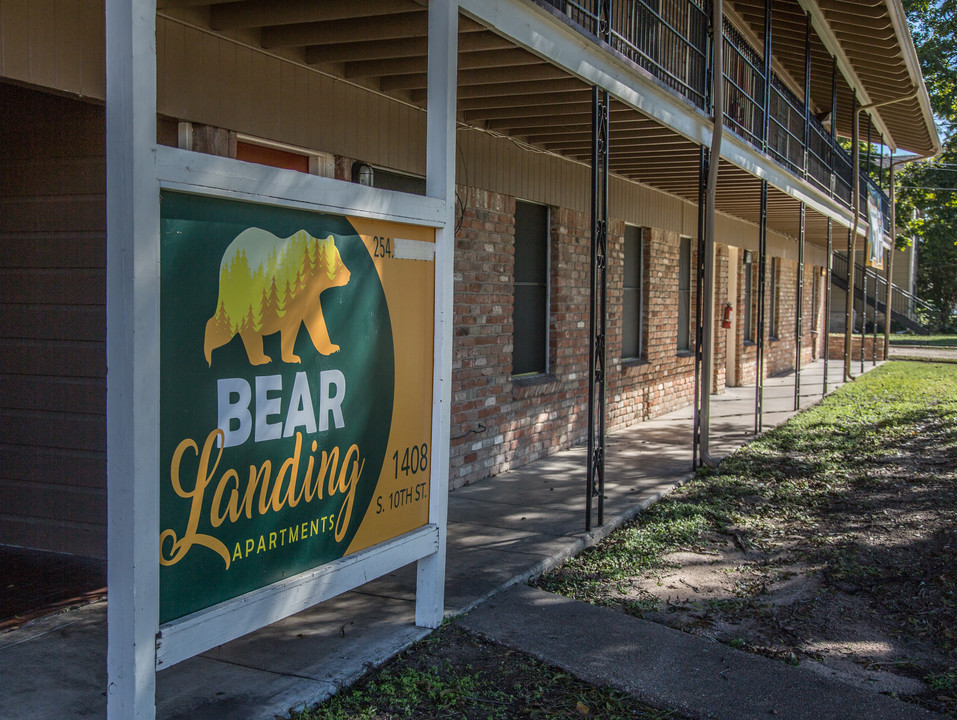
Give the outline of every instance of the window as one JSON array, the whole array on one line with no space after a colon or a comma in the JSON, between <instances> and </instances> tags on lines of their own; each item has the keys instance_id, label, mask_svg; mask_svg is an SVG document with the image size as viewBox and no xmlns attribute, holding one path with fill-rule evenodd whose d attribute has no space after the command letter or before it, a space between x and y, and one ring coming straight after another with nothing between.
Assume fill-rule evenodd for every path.
<instances>
[{"instance_id":1,"label":"window","mask_svg":"<svg viewBox=\"0 0 957 720\"><path fill-rule=\"evenodd\" d=\"M745 252L744 276L742 306L743 306L743 340L746 342L754 342L753 315L753 270L754 266L751 260L751 252Z\"/></svg>"},{"instance_id":2,"label":"window","mask_svg":"<svg viewBox=\"0 0 957 720\"><path fill-rule=\"evenodd\" d=\"M373 182L373 186L377 188L391 190L424 196L426 192L426 178L388 170L381 168L374 168Z\"/></svg>"},{"instance_id":3,"label":"window","mask_svg":"<svg viewBox=\"0 0 957 720\"><path fill-rule=\"evenodd\" d=\"M547 373L548 311L548 243L549 215L547 206L516 201L515 224L514 284L513 305L513 376Z\"/></svg>"},{"instance_id":4,"label":"window","mask_svg":"<svg viewBox=\"0 0 957 720\"><path fill-rule=\"evenodd\" d=\"M293 152L280 148L239 141L236 144L236 158L240 160L275 167L296 170L307 174L310 169L309 155Z\"/></svg>"},{"instance_id":5,"label":"window","mask_svg":"<svg viewBox=\"0 0 957 720\"><path fill-rule=\"evenodd\" d=\"M778 297L778 285L777 281L778 269L778 258L772 257L768 282L768 311L767 315L769 322L769 337L776 340L779 336L778 331L778 312L779 308Z\"/></svg>"},{"instance_id":6,"label":"window","mask_svg":"<svg viewBox=\"0 0 957 720\"><path fill-rule=\"evenodd\" d=\"M823 275L823 268L814 267L812 273L811 287L812 291L811 306L811 332L817 332L819 328L820 276Z\"/></svg>"},{"instance_id":7,"label":"window","mask_svg":"<svg viewBox=\"0 0 957 720\"><path fill-rule=\"evenodd\" d=\"M622 343L621 358L634 359L644 357L643 323L643 300L644 272L642 231L639 227L626 226L624 242L622 321Z\"/></svg>"},{"instance_id":8,"label":"window","mask_svg":"<svg viewBox=\"0 0 957 720\"><path fill-rule=\"evenodd\" d=\"M691 238L681 236L679 250L678 285L678 318L677 327L678 331L677 344L677 351L682 352L690 351L691 345L690 333L691 329L690 317L691 311L691 279L692 275L691 266L692 257L691 244Z\"/></svg>"}]
</instances>

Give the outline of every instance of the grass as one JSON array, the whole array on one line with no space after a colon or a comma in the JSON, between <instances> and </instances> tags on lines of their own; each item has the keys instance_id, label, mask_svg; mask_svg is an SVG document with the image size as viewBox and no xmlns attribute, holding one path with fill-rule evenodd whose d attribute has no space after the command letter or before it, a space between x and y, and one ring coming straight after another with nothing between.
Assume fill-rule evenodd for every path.
<instances>
[{"instance_id":1,"label":"grass","mask_svg":"<svg viewBox=\"0 0 957 720\"><path fill-rule=\"evenodd\" d=\"M501 720L524 719L557 720L561 718L600 718L610 720L681 720L676 714L651 708L618 691L588 684L573 677L558 668L541 663L526 655L476 638L453 624L446 624L442 628L380 668L372 671L351 687L341 691L318 706L290 714L290 720L432 720L438 718L453 718L465 720Z\"/></svg>"},{"instance_id":2,"label":"grass","mask_svg":"<svg viewBox=\"0 0 957 720\"><path fill-rule=\"evenodd\" d=\"M926 493L928 505L956 503L944 496L949 490L933 483L941 473L951 477L957 456L957 365L891 362L845 386L819 404L770 431L724 461L718 470L705 471L605 539L539 580L542 588L599 604L613 604L634 615L655 611L658 601L624 596L632 577L667 565L665 555L676 550L705 550L716 535L732 539L741 547L771 550L787 535L803 534L813 566L825 568L833 586L847 584L863 597L879 578L879 572L894 573L892 587L905 589L905 605L890 608L886 614L901 617L900 633L905 642L930 642L957 659L957 585L954 574L957 556L949 544L915 546L905 558L889 554L894 548L857 546L827 523L829 516L854 513L841 509L857 494L876 488L880 494L897 487ZM288 720L419 720L439 718L478 720L585 718L661 720L680 716L651 708L617 691L591 685L526 655L477 638L451 623L322 704L290 715ZM952 661L931 666L914 662L911 670L935 695L954 693L957 669ZM765 653L791 664L800 663L801 652L769 647L737 633L726 641L735 648ZM711 600L723 612L746 611L752 597L744 590L740 596ZM900 458L913 456L923 463L900 473ZM941 564L929 573L914 558L927 556ZM920 585L906 585L908 573L917 575Z\"/></svg>"},{"instance_id":3,"label":"grass","mask_svg":"<svg viewBox=\"0 0 957 720\"><path fill-rule=\"evenodd\" d=\"M921 336L917 335L892 335L890 339L891 345L906 346L924 346L947 347L957 347L957 335L953 334L942 334Z\"/></svg>"},{"instance_id":4,"label":"grass","mask_svg":"<svg viewBox=\"0 0 957 720\"><path fill-rule=\"evenodd\" d=\"M840 505L849 493L863 491L884 481L883 468L908 453L917 453L928 462L934 452L944 452L941 470L950 473L957 443L957 369L954 365L893 361L840 389L820 403L770 431L723 462L718 471L706 470L599 543L538 580L541 588L598 604L620 605L625 611L640 615L647 604L630 599L620 604L615 591L623 595L632 579L649 570L666 567L665 555L678 550L702 550L716 536L733 539L738 546L771 550L785 532L803 531L819 562L825 563L832 580L863 581L872 571L838 539L815 536L815 531L827 513L840 515ZM905 482L920 483L918 472Z\"/></svg>"}]
</instances>

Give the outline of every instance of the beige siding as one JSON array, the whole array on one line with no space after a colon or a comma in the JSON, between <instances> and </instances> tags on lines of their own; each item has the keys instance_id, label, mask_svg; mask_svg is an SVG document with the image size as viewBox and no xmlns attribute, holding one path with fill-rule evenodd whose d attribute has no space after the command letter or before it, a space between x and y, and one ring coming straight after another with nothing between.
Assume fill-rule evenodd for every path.
<instances>
[{"instance_id":1,"label":"beige siding","mask_svg":"<svg viewBox=\"0 0 957 720\"><path fill-rule=\"evenodd\" d=\"M104 0L4 0L0 5L0 77L40 86L56 88L62 91L101 100L105 98L105 53Z\"/></svg>"},{"instance_id":2,"label":"beige siding","mask_svg":"<svg viewBox=\"0 0 957 720\"><path fill-rule=\"evenodd\" d=\"M0 230L0 417L0 543L95 555L105 555L105 183L104 114L101 107L0 83Z\"/></svg>"}]
</instances>

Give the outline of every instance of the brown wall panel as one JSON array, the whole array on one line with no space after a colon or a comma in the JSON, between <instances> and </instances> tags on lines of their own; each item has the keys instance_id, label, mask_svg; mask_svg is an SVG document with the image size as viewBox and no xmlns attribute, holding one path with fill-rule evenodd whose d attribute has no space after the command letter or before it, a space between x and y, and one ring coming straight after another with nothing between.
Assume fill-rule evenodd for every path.
<instances>
[{"instance_id":1,"label":"brown wall panel","mask_svg":"<svg viewBox=\"0 0 957 720\"><path fill-rule=\"evenodd\" d=\"M0 473L0 483L10 480L31 481L38 476L51 485L71 485L79 487L98 488L105 491L106 463L105 452L84 452L61 449L50 449L19 446L3 447L3 467ZM105 521L105 517L95 521L102 525Z\"/></svg>"},{"instance_id":2,"label":"brown wall panel","mask_svg":"<svg viewBox=\"0 0 957 720\"><path fill-rule=\"evenodd\" d=\"M105 416L106 398L105 379L50 377L41 377L29 375L1 375L0 380L0 409L48 411L67 413L92 414L97 417Z\"/></svg>"},{"instance_id":3,"label":"brown wall panel","mask_svg":"<svg viewBox=\"0 0 957 720\"><path fill-rule=\"evenodd\" d=\"M105 461L105 117L102 107L0 83L0 222L0 509L0 543L85 554L106 555ZM38 38L52 31L69 38L59 18L68 3L44 1L49 28L36 29L31 10L27 29ZM59 83L55 64L30 69L32 82ZM85 72L81 66L66 77L78 82ZM2 19L6 21L8 4L4 2ZM66 46L62 58L74 51Z\"/></svg>"},{"instance_id":4,"label":"brown wall panel","mask_svg":"<svg viewBox=\"0 0 957 720\"><path fill-rule=\"evenodd\" d=\"M26 482L5 482L0 485L0 507L4 508L5 514L55 521L78 522L77 518L89 518L90 522L106 515L106 491L70 486L56 486Z\"/></svg>"},{"instance_id":5,"label":"brown wall panel","mask_svg":"<svg viewBox=\"0 0 957 720\"><path fill-rule=\"evenodd\" d=\"M22 547L41 547L50 551L98 557L105 557L105 546L102 539L103 530L99 524L61 521L53 521L41 518L0 514L0 523L3 527L4 543Z\"/></svg>"}]
</instances>

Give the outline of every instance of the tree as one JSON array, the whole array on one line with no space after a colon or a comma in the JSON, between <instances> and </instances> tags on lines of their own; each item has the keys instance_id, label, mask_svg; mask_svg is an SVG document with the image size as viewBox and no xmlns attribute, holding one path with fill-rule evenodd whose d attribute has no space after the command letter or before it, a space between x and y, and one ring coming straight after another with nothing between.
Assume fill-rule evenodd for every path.
<instances>
[{"instance_id":1,"label":"tree","mask_svg":"<svg viewBox=\"0 0 957 720\"><path fill-rule=\"evenodd\" d=\"M931 162L910 164L899 173L900 197L898 208L899 221L912 216L905 224L909 233L917 242L918 273L916 287L918 295L932 304L935 309L934 324L939 331L954 329L957 309L957 0L903 0L943 146L942 153Z\"/></svg>"}]
</instances>

